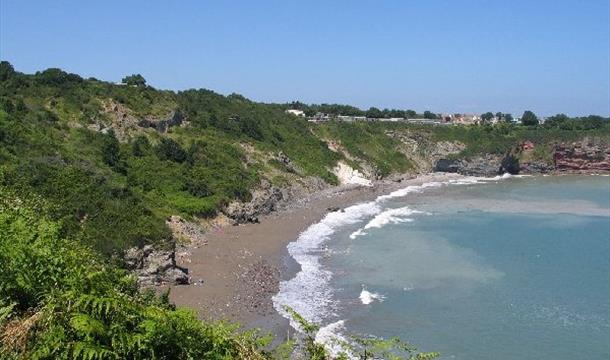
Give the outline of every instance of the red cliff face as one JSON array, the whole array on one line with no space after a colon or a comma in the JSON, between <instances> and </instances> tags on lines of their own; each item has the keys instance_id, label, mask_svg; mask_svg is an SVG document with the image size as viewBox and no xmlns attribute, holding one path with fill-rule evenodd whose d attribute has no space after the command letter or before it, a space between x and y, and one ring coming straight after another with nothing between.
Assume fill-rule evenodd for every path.
<instances>
[{"instance_id":1,"label":"red cliff face","mask_svg":"<svg viewBox=\"0 0 610 360\"><path fill-rule=\"evenodd\" d=\"M610 172L610 147L586 141L579 143L557 145L554 150L554 159L555 169L558 171L591 172Z\"/></svg>"}]
</instances>

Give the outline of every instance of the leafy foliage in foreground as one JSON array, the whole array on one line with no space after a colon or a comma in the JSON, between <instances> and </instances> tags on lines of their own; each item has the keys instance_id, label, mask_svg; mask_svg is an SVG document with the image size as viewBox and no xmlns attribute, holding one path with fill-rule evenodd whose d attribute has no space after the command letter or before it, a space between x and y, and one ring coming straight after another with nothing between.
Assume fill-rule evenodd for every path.
<instances>
[{"instance_id":1,"label":"leafy foliage in foreground","mask_svg":"<svg viewBox=\"0 0 610 360\"><path fill-rule=\"evenodd\" d=\"M338 339L334 339L335 350L334 359L344 359L355 358L364 360L371 359L381 359L398 360L402 359L411 360L431 360L436 358L441 355L436 352L418 352L415 347L402 341L396 337L386 340L377 338L352 336L350 342ZM315 341L315 337L319 329L317 325L308 321L290 307L285 306L284 309L298 325L304 334L300 346L307 359L316 360L324 360L332 357L327 349L321 344Z\"/></svg>"},{"instance_id":2,"label":"leafy foliage in foreground","mask_svg":"<svg viewBox=\"0 0 610 360\"><path fill-rule=\"evenodd\" d=\"M0 356L8 358L62 359L261 359L269 356L260 349L268 343L267 339L252 332L237 334L235 326L222 323L210 324L200 322L191 311L176 308L167 301L167 296L158 297L151 293L139 293L133 278L123 271L108 265L88 248L75 241L62 237L58 224L42 214L48 210L37 198L25 200L4 189L0 189L0 262L0 334L2 342Z\"/></svg>"}]
</instances>

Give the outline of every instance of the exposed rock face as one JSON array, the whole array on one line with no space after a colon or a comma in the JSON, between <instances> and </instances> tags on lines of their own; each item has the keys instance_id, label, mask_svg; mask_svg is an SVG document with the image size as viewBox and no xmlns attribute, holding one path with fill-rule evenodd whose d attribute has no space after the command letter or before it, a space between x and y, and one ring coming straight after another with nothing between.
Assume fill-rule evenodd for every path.
<instances>
[{"instance_id":1,"label":"exposed rock face","mask_svg":"<svg viewBox=\"0 0 610 360\"><path fill-rule=\"evenodd\" d=\"M513 166L509 169L507 171L512 174L522 173L529 174L542 174L551 172L555 170L554 165L540 159L536 159L535 154L536 145L532 141L526 140L520 144L507 155L506 159L511 158Z\"/></svg>"},{"instance_id":2,"label":"exposed rock face","mask_svg":"<svg viewBox=\"0 0 610 360\"><path fill-rule=\"evenodd\" d=\"M122 142L127 141L130 132L134 131L138 125L138 121L131 111L131 110L119 103L111 100L109 100L103 103L103 111L104 113L110 121L110 123L97 122L89 126L89 129L96 131L105 132L111 128L113 129L118 140Z\"/></svg>"},{"instance_id":3,"label":"exposed rock face","mask_svg":"<svg viewBox=\"0 0 610 360\"><path fill-rule=\"evenodd\" d=\"M158 118L149 115L139 119L130 109L115 101L111 100L107 100L102 105L104 114L107 120L105 121L96 120L95 122L87 127L93 131L106 132L110 129L113 129L119 141L124 142L128 140L138 129L145 128L152 128L163 133L167 132L170 127L177 126L187 126L188 122L185 116L180 111L172 111L167 117Z\"/></svg>"},{"instance_id":4,"label":"exposed rock face","mask_svg":"<svg viewBox=\"0 0 610 360\"><path fill-rule=\"evenodd\" d=\"M275 155L275 160L282 164L287 172L295 174L299 172L295 165L291 160L283 151L279 151L277 155L276 157Z\"/></svg>"},{"instance_id":5,"label":"exposed rock face","mask_svg":"<svg viewBox=\"0 0 610 360\"><path fill-rule=\"evenodd\" d=\"M339 161L337 165L333 170L333 173L338 177L340 184L353 184L367 186L371 186L372 184L371 180L367 179L367 176L359 171L354 169L342 161Z\"/></svg>"},{"instance_id":6,"label":"exposed rock face","mask_svg":"<svg viewBox=\"0 0 610 360\"><path fill-rule=\"evenodd\" d=\"M224 213L230 218L234 220L238 223L254 222L258 222L258 216L268 214L276 209L277 203L283 199L283 194L281 189L272 185L267 181L263 180L259 189L252 191L252 201L245 203L235 201L231 203L225 208Z\"/></svg>"},{"instance_id":7,"label":"exposed rock face","mask_svg":"<svg viewBox=\"0 0 610 360\"><path fill-rule=\"evenodd\" d=\"M610 172L610 147L586 139L578 143L573 143L569 145L562 144L555 147L553 156L555 167L558 171L591 172Z\"/></svg>"},{"instance_id":8,"label":"exposed rock face","mask_svg":"<svg viewBox=\"0 0 610 360\"><path fill-rule=\"evenodd\" d=\"M236 224L250 222L255 223L259 221L258 217L290 206L297 206L308 195L314 192L328 187L329 185L319 178L315 177L308 177L294 183L287 187L278 187L263 179L260 187L256 190L252 191L252 199L248 202L232 201L222 212Z\"/></svg>"},{"instance_id":9,"label":"exposed rock face","mask_svg":"<svg viewBox=\"0 0 610 360\"><path fill-rule=\"evenodd\" d=\"M487 154L489 155L477 157L470 159L439 159L434 167L434 171L459 173L464 175L483 176L495 176L502 172L502 157Z\"/></svg>"},{"instance_id":10,"label":"exposed rock face","mask_svg":"<svg viewBox=\"0 0 610 360\"><path fill-rule=\"evenodd\" d=\"M158 285L166 283L175 284L188 284L189 281L186 269L181 268L176 265L174 249L168 250L155 250L151 245L147 245L142 248L132 248L127 250L124 255L124 260L127 268L134 271L137 275L139 285L144 286Z\"/></svg>"},{"instance_id":11,"label":"exposed rock face","mask_svg":"<svg viewBox=\"0 0 610 360\"><path fill-rule=\"evenodd\" d=\"M536 146L530 141L525 141L502 158L490 155L467 160L463 159L441 159L436 162L435 171L448 172L454 172L467 175L473 175L490 176L505 172L513 174L521 173L532 174L548 173L553 171L562 172L610 172L610 147L599 140L586 139L581 142L557 145L553 148L553 164L536 158L532 155Z\"/></svg>"},{"instance_id":12,"label":"exposed rock face","mask_svg":"<svg viewBox=\"0 0 610 360\"><path fill-rule=\"evenodd\" d=\"M427 172L435 169L437 163L440 161L442 165L449 165L447 157L458 153L465 149L465 145L459 142L443 141L435 141L430 137L418 132L406 131L386 131L386 135L401 142L401 146L400 151L404 153L408 158L415 162L420 172ZM459 171L450 171L454 173Z\"/></svg>"},{"instance_id":13,"label":"exposed rock face","mask_svg":"<svg viewBox=\"0 0 610 360\"><path fill-rule=\"evenodd\" d=\"M186 242L197 244L204 244L208 241L205 240L205 233L201 226L191 222L187 221L179 216L174 215L167 219L166 223L171 230L174 238Z\"/></svg>"},{"instance_id":14,"label":"exposed rock face","mask_svg":"<svg viewBox=\"0 0 610 360\"><path fill-rule=\"evenodd\" d=\"M145 128L149 127L154 129L160 132L165 133L170 127L183 125L185 121L185 117L182 113L178 111L173 111L167 118L163 119L157 119L149 116L139 121L138 125Z\"/></svg>"},{"instance_id":15,"label":"exposed rock face","mask_svg":"<svg viewBox=\"0 0 610 360\"><path fill-rule=\"evenodd\" d=\"M520 163L519 168L519 173L526 174L544 174L552 172L555 170L555 167L542 161L529 161L531 162Z\"/></svg>"}]
</instances>

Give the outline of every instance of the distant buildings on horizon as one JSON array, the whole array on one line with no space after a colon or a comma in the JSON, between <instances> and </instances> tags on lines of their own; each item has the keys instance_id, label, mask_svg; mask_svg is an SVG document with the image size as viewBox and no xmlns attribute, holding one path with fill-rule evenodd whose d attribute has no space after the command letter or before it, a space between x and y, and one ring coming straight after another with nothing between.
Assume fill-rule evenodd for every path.
<instances>
[{"instance_id":1,"label":"distant buildings on horizon","mask_svg":"<svg viewBox=\"0 0 610 360\"><path fill-rule=\"evenodd\" d=\"M459 125L477 125L483 122L481 114L475 114L469 113L461 114L457 113L453 114L438 114L436 119L420 118L404 118L400 117L386 118L374 118L363 116L337 115L328 114L319 112L311 116L306 116L304 111L296 109L289 109L284 112L300 117L306 117L311 122L323 122L332 120L348 122L361 121L373 121L396 122L425 123L431 124L446 125L454 124ZM494 115L487 123L494 124L504 121ZM521 123L521 118L515 117L510 121L513 123ZM544 122L544 118L540 118L540 123Z\"/></svg>"}]
</instances>

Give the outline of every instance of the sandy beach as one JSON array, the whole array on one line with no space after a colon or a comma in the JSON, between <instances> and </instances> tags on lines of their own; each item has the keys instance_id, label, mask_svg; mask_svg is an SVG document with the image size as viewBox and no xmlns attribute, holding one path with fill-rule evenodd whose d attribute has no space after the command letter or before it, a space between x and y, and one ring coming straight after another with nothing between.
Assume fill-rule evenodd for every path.
<instances>
[{"instance_id":1,"label":"sandy beach","mask_svg":"<svg viewBox=\"0 0 610 360\"><path fill-rule=\"evenodd\" d=\"M289 328L288 322L275 311L270 298L278 292L279 280L290 278L299 270L298 265L288 255L286 245L297 238L308 226L322 219L330 208L341 208L360 202L373 199L382 194L410 185L417 185L430 181L439 181L457 176L453 174L430 174L416 177L405 176L376 182L372 187L350 186L336 187L312 195L298 206L261 217L258 224L249 223L236 226L226 226L206 234L207 245L195 245L188 249L190 256L181 260L183 265L189 269L190 285L174 286L171 291L171 299L178 305L194 309L202 319L215 320L223 319L239 322L248 328L257 327L283 336Z\"/></svg>"}]
</instances>

